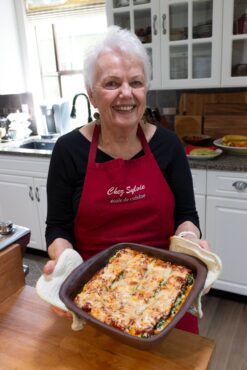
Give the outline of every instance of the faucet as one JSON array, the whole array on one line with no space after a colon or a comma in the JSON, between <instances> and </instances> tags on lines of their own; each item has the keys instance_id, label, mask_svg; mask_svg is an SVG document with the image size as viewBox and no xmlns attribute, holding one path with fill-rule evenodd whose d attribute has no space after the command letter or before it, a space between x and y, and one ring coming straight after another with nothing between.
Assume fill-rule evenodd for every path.
<instances>
[{"instance_id":1,"label":"faucet","mask_svg":"<svg viewBox=\"0 0 247 370\"><path fill-rule=\"evenodd\" d=\"M92 121L93 121L91 114L91 110L90 103L89 99L87 95L83 93L79 93L75 95L73 99L72 105L72 109L70 115L71 118L75 118L76 116L76 106L75 108L77 98L81 95L85 97L87 101L88 115L88 123Z\"/></svg>"}]
</instances>

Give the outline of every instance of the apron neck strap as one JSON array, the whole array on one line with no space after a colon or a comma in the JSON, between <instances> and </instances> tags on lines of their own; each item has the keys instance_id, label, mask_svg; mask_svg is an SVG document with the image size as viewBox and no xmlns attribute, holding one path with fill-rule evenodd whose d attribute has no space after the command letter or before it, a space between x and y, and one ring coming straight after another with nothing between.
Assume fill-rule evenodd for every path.
<instances>
[{"instance_id":1,"label":"apron neck strap","mask_svg":"<svg viewBox=\"0 0 247 370\"><path fill-rule=\"evenodd\" d=\"M95 124L92 140L91 147L90 145L89 159L89 163L94 163L96 156L97 147L101 130L100 124ZM147 141L142 128L140 124L138 126L137 135L141 142L143 149L145 153L146 154L151 152L150 148Z\"/></svg>"}]
</instances>

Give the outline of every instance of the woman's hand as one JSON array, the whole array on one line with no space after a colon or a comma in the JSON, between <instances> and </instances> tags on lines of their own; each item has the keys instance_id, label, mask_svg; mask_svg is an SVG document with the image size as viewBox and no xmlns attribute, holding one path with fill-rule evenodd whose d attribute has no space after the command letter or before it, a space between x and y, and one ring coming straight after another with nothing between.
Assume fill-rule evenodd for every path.
<instances>
[{"instance_id":1,"label":"woman's hand","mask_svg":"<svg viewBox=\"0 0 247 370\"><path fill-rule=\"evenodd\" d=\"M66 319L72 320L72 318L73 318L71 313L67 311L65 311L55 306L51 305L50 308L51 306L52 311L56 313L58 316L68 318Z\"/></svg>"},{"instance_id":2,"label":"woman's hand","mask_svg":"<svg viewBox=\"0 0 247 370\"><path fill-rule=\"evenodd\" d=\"M197 244L202 248L210 251L211 249L209 242L206 240L200 239L200 232L198 228L191 222L189 221L185 221L184 223L180 224L175 233L175 235L179 236L179 234L183 235L183 238L191 241L196 244ZM184 236L183 234L184 232Z\"/></svg>"},{"instance_id":3,"label":"woman's hand","mask_svg":"<svg viewBox=\"0 0 247 370\"><path fill-rule=\"evenodd\" d=\"M47 262L43 268L43 273L47 275L51 274L54 270L57 262L60 256L66 248L73 248L71 244L67 240L60 238L57 239L55 239L53 243L48 247L48 254L51 259ZM65 317L69 319L72 319L72 314L57 307L51 305L51 309L59 316L61 317Z\"/></svg>"},{"instance_id":4,"label":"woman's hand","mask_svg":"<svg viewBox=\"0 0 247 370\"><path fill-rule=\"evenodd\" d=\"M49 245L48 250L48 254L51 259L51 260L48 261L43 268L43 273L48 275L52 273L60 256L66 248L73 248L72 244L65 239L61 238L58 238L54 240L52 244Z\"/></svg>"},{"instance_id":5,"label":"woman's hand","mask_svg":"<svg viewBox=\"0 0 247 370\"><path fill-rule=\"evenodd\" d=\"M184 235L183 238L191 241L196 244L197 244L202 248L206 250L209 250L210 252L211 248L209 242L206 240L200 239L196 236L198 235L186 234L188 235Z\"/></svg>"}]
</instances>

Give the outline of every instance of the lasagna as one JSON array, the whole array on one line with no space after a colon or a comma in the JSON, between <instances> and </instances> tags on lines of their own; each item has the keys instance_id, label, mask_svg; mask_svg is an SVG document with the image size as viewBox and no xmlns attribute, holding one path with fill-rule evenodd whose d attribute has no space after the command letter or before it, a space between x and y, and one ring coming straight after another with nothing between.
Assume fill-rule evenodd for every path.
<instances>
[{"instance_id":1,"label":"lasagna","mask_svg":"<svg viewBox=\"0 0 247 370\"><path fill-rule=\"evenodd\" d=\"M117 251L109 260L106 266L101 269L85 284L80 292L76 296L74 300L77 306L102 322L131 335L146 338L159 333L164 329L182 306L193 285L194 279L192 271L185 266L173 264L150 255L126 247Z\"/></svg>"}]
</instances>

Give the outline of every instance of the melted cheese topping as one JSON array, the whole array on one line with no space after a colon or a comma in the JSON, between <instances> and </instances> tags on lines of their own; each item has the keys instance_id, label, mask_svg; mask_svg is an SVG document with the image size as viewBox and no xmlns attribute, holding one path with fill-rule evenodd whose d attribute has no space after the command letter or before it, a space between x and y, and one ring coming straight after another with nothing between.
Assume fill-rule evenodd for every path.
<instances>
[{"instance_id":1,"label":"melted cheese topping","mask_svg":"<svg viewBox=\"0 0 247 370\"><path fill-rule=\"evenodd\" d=\"M191 272L189 269L183 266L179 266L128 248L123 248L116 253L109 261L107 265L96 273L84 286L81 292L76 296L75 301L77 305L99 320L107 324L117 328L135 336L149 336L158 333L168 324L174 314L172 310L180 308L188 293L191 288L187 286L187 279Z\"/></svg>"}]
</instances>

